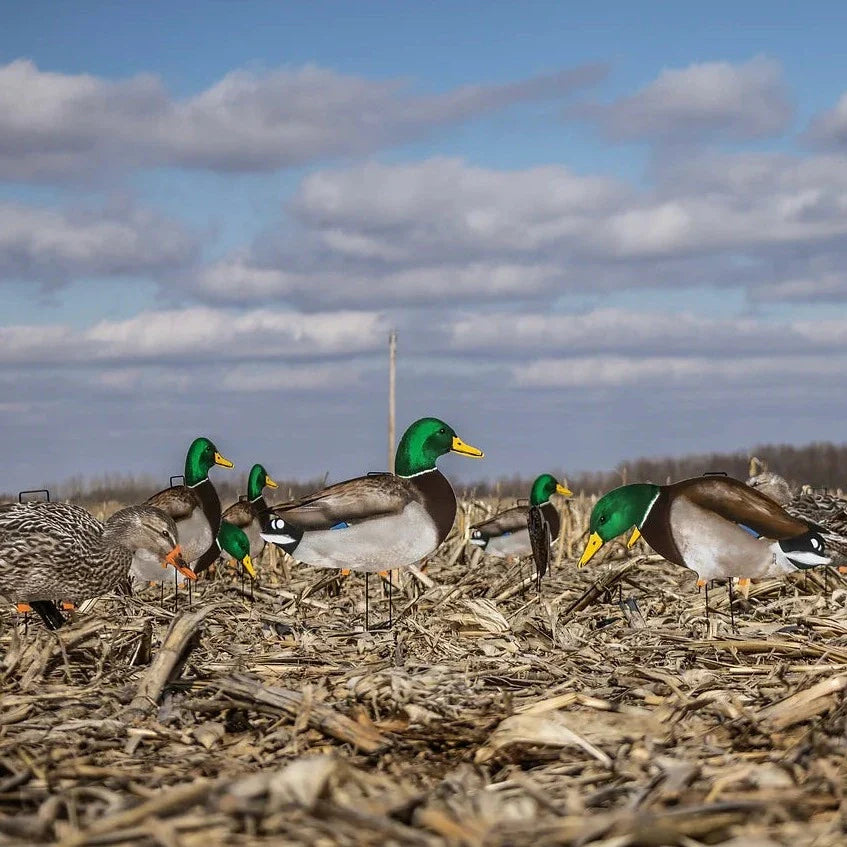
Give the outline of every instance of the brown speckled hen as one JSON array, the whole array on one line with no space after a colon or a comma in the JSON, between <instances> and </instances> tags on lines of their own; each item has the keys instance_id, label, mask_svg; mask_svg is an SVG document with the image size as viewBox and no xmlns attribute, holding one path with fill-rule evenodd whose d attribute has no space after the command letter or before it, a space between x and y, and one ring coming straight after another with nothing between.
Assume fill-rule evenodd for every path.
<instances>
[{"instance_id":1,"label":"brown speckled hen","mask_svg":"<svg viewBox=\"0 0 847 847\"><path fill-rule=\"evenodd\" d=\"M30 502L0 506L0 594L12 602L23 602L64 599L76 602L110 592L126 581L135 551L145 551L193 578L194 574L184 564L177 542L177 531L174 521L161 510L146 506L134 506L120 510L103 523L79 506L65 503Z\"/></svg>"}]
</instances>

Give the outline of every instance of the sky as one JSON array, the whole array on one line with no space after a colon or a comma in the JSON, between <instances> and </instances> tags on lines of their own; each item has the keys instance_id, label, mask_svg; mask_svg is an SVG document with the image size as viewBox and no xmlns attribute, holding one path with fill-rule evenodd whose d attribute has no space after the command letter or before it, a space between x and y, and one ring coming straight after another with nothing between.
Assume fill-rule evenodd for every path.
<instances>
[{"instance_id":1,"label":"sky","mask_svg":"<svg viewBox=\"0 0 847 847\"><path fill-rule=\"evenodd\" d=\"M612 2L259 2L35 2L7 2L0 13L0 426L5 444L1 490L28 489L76 475L178 473L191 438L208 434L241 471L260 460L278 478L341 478L386 466L387 336L398 330L398 430L420 416L438 415L487 454L482 463L449 456L440 465L455 480L604 469L630 458L847 438L847 57L841 44L847 16L845 4Z\"/></svg>"}]
</instances>

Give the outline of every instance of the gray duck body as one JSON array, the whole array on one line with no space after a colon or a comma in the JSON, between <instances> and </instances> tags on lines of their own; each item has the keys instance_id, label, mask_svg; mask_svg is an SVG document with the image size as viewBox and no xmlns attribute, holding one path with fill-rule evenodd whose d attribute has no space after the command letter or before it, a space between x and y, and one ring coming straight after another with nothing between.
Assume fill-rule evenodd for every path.
<instances>
[{"instance_id":1,"label":"gray duck body","mask_svg":"<svg viewBox=\"0 0 847 847\"><path fill-rule=\"evenodd\" d=\"M219 556L220 550L216 540L221 520L221 506L218 493L207 476L194 486L183 485L170 487L154 494L146 501L146 505L152 506L166 513L175 521L179 532L179 541L184 559L198 574L209 567ZM160 581L164 578L161 568L142 557L136 557L133 567L133 576L140 581Z\"/></svg>"},{"instance_id":2,"label":"gray duck body","mask_svg":"<svg viewBox=\"0 0 847 847\"><path fill-rule=\"evenodd\" d=\"M297 527L300 536L295 543L280 546L299 561L312 566L370 572L402 567L413 564L433 552L449 534L455 519L457 499L449 482L436 468L408 477L382 473L346 480L293 502L271 507L266 516L270 526L262 532L266 540L274 541L274 524L281 518L289 528Z\"/></svg>"}]
</instances>

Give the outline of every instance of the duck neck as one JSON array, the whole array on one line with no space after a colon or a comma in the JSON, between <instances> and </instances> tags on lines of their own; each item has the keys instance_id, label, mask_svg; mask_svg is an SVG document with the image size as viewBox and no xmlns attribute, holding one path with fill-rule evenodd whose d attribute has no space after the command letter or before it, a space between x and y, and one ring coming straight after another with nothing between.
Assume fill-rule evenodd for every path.
<instances>
[{"instance_id":1,"label":"duck neck","mask_svg":"<svg viewBox=\"0 0 847 847\"><path fill-rule=\"evenodd\" d=\"M184 472L185 484L190 487L194 487L202 483L203 481L208 479L208 470L200 460L200 456L196 455L193 451L189 451L186 457Z\"/></svg>"},{"instance_id":2,"label":"duck neck","mask_svg":"<svg viewBox=\"0 0 847 847\"><path fill-rule=\"evenodd\" d=\"M422 471L407 477L411 485L415 488L426 511L435 525L439 545L444 540L452 529L455 518L457 505L455 495L449 481L437 468L433 468L428 471Z\"/></svg>"}]
</instances>

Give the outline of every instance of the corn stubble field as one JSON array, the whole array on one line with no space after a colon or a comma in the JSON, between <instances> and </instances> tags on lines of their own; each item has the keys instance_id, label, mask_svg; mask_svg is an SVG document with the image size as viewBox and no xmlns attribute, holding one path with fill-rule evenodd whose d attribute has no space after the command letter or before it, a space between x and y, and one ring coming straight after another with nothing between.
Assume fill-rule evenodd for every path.
<instances>
[{"instance_id":1,"label":"corn stubble field","mask_svg":"<svg viewBox=\"0 0 847 847\"><path fill-rule=\"evenodd\" d=\"M842 797L847 765L843 690L847 684L847 591L839 574L754 583L748 601L736 600L737 633L730 626L727 591L712 589L709 620L692 574L663 562L639 545L631 554L614 544L583 572L575 569L593 500L577 497L565 505L559 557L537 596L528 561L509 565L492 558L465 562L463 528L494 509L495 502L464 502L455 532L422 571L395 578L394 629L362 634L364 579L304 568L266 550L253 594L225 564L174 609L172 587L161 606L157 588L132 598L105 598L56 635L6 616L2 639L3 696L0 705L0 843L198 845L226 844L593 845L843 845L847 813ZM387 617L387 596L371 582L372 621Z\"/></svg>"}]
</instances>

